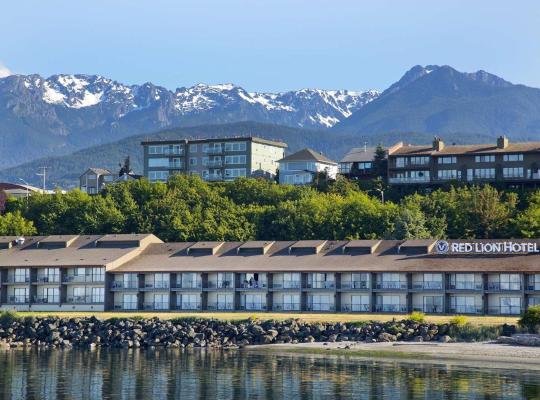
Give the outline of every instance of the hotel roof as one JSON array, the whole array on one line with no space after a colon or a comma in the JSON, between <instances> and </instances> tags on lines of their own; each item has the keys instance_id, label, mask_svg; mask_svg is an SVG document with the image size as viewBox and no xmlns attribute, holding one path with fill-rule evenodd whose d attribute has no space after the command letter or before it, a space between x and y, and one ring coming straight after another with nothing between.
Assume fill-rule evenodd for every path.
<instances>
[{"instance_id":1,"label":"hotel roof","mask_svg":"<svg viewBox=\"0 0 540 400\"><path fill-rule=\"evenodd\" d=\"M524 142L522 143L510 143L504 148L500 148L493 144L454 145L445 145L443 149L439 151L435 150L431 145L407 145L399 147L391 152L391 156L424 155L438 156L451 155L475 155L480 154L511 153L540 152L540 142Z\"/></svg>"}]
</instances>

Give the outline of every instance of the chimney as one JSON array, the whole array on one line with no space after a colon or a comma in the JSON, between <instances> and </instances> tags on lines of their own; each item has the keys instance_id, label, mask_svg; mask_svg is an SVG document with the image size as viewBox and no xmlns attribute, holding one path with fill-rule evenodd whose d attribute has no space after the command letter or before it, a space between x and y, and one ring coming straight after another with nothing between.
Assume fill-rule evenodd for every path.
<instances>
[{"instance_id":1,"label":"chimney","mask_svg":"<svg viewBox=\"0 0 540 400\"><path fill-rule=\"evenodd\" d=\"M439 137L434 137L433 144L433 150L437 151L441 151L443 150L445 145L444 144L443 140Z\"/></svg>"},{"instance_id":2,"label":"chimney","mask_svg":"<svg viewBox=\"0 0 540 400\"><path fill-rule=\"evenodd\" d=\"M508 147L509 143L509 141L507 137L505 136L499 136L497 139L497 148L502 149L504 149Z\"/></svg>"}]
</instances>

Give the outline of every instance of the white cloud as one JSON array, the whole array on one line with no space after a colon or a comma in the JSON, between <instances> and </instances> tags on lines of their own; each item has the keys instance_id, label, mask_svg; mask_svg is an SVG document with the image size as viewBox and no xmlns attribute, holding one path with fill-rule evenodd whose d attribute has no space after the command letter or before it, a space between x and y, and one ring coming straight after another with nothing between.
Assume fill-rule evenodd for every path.
<instances>
[{"instance_id":1,"label":"white cloud","mask_svg":"<svg viewBox=\"0 0 540 400\"><path fill-rule=\"evenodd\" d=\"M0 78L3 78L9 76L13 74L5 65L0 62Z\"/></svg>"}]
</instances>

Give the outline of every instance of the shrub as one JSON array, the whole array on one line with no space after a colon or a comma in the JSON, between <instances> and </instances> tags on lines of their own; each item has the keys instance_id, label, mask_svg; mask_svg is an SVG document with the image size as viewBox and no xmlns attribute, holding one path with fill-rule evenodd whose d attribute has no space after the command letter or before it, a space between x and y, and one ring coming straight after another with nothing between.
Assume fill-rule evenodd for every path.
<instances>
[{"instance_id":1,"label":"shrub","mask_svg":"<svg viewBox=\"0 0 540 400\"><path fill-rule=\"evenodd\" d=\"M520 327L526 329L530 333L537 333L540 326L540 304L535 306L531 306L527 309L519 320L518 323Z\"/></svg>"},{"instance_id":2,"label":"shrub","mask_svg":"<svg viewBox=\"0 0 540 400\"><path fill-rule=\"evenodd\" d=\"M468 322L468 318L465 316L461 315L457 315L453 317L449 320L449 322L450 324L458 327L462 327L466 325Z\"/></svg>"},{"instance_id":3,"label":"shrub","mask_svg":"<svg viewBox=\"0 0 540 400\"><path fill-rule=\"evenodd\" d=\"M483 325L477 326L467 323L461 325L453 324L449 327L449 334L453 339L457 341L472 342L494 340L501 335L502 331L502 326L487 326Z\"/></svg>"},{"instance_id":4,"label":"shrub","mask_svg":"<svg viewBox=\"0 0 540 400\"><path fill-rule=\"evenodd\" d=\"M15 321L20 319L19 315L14 311L5 311L0 313L0 326L5 327L9 326L10 325Z\"/></svg>"},{"instance_id":5,"label":"shrub","mask_svg":"<svg viewBox=\"0 0 540 400\"><path fill-rule=\"evenodd\" d=\"M416 312L412 312L408 317L409 320L419 323L423 323L425 320L425 314L421 312L415 311Z\"/></svg>"}]
</instances>

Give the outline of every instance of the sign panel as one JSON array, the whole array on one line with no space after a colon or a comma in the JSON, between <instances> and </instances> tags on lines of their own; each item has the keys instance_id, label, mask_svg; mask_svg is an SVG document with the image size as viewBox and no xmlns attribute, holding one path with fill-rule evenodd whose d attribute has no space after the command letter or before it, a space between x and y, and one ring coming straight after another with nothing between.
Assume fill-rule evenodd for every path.
<instances>
[{"instance_id":1,"label":"sign panel","mask_svg":"<svg viewBox=\"0 0 540 400\"><path fill-rule=\"evenodd\" d=\"M538 244L535 242L522 242L504 241L482 242L465 242L463 241L457 242L442 240L437 240L435 248L437 253L440 254L520 254L539 253Z\"/></svg>"}]
</instances>

